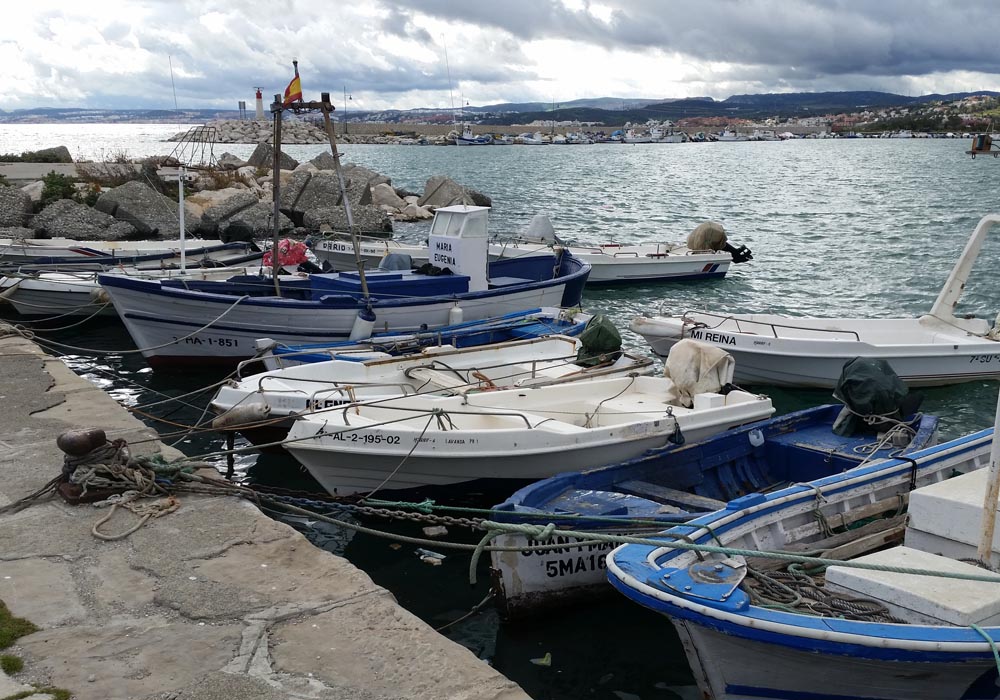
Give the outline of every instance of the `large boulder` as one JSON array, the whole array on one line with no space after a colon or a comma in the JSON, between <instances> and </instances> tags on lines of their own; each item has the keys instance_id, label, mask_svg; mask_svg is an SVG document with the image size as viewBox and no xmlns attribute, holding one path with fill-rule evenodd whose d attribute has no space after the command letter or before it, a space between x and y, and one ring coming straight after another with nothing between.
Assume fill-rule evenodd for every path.
<instances>
[{"instance_id":1,"label":"large boulder","mask_svg":"<svg viewBox=\"0 0 1000 700\"><path fill-rule=\"evenodd\" d=\"M371 191L372 203L378 206L387 206L396 209L401 209L406 206L407 202L398 196L394 189L389 184L381 183L374 186Z\"/></svg>"},{"instance_id":2,"label":"large boulder","mask_svg":"<svg viewBox=\"0 0 1000 700\"><path fill-rule=\"evenodd\" d=\"M366 205L351 209L355 228L362 233L383 233L392 231L392 222L388 214L378 207L371 205ZM349 230L345 211L342 206L328 206L307 210L303 216L303 225L310 230L319 230L324 224L334 230L345 231Z\"/></svg>"},{"instance_id":3,"label":"large boulder","mask_svg":"<svg viewBox=\"0 0 1000 700\"><path fill-rule=\"evenodd\" d=\"M382 174L354 163L347 163L343 168L344 177L348 179L359 180L363 180L370 186L374 186L378 184L386 184L391 185L391 179Z\"/></svg>"},{"instance_id":4,"label":"large boulder","mask_svg":"<svg viewBox=\"0 0 1000 700\"><path fill-rule=\"evenodd\" d=\"M455 205L493 206L489 197L469 188L463 186L445 176L438 175L430 177L426 182L423 195L417 204L421 206L427 206L437 208Z\"/></svg>"},{"instance_id":5,"label":"large boulder","mask_svg":"<svg viewBox=\"0 0 1000 700\"><path fill-rule=\"evenodd\" d=\"M220 236L225 240L231 239L236 240L235 236L227 237L227 231L232 227L241 225L249 228L252 232L254 237L259 238L269 236L273 233L273 202L259 202L235 213L219 224ZM279 230L284 231L294 228L293 220L279 212Z\"/></svg>"},{"instance_id":6,"label":"large boulder","mask_svg":"<svg viewBox=\"0 0 1000 700\"><path fill-rule=\"evenodd\" d=\"M288 188L283 188L281 194L281 210L299 225L309 226L305 221L305 213L314 210L322 210L344 205L339 180L336 173L328 171L298 171L291 176ZM372 204L372 196L367 181L358 179L345 179L345 189L353 212L361 208Z\"/></svg>"},{"instance_id":7,"label":"large boulder","mask_svg":"<svg viewBox=\"0 0 1000 700\"><path fill-rule=\"evenodd\" d=\"M99 211L110 215L121 221L125 221L133 225L140 235L172 239L179 237L179 222L177 202L157 192L146 184L136 181L131 181L104 192L97 200L95 208ZM196 227L197 222L185 220L185 230L192 233Z\"/></svg>"},{"instance_id":8,"label":"large boulder","mask_svg":"<svg viewBox=\"0 0 1000 700\"><path fill-rule=\"evenodd\" d=\"M27 193L15 187L0 185L0 228L27 226L32 209L32 200Z\"/></svg>"},{"instance_id":9,"label":"large boulder","mask_svg":"<svg viewBox=\"0 0 1000 700\"><path fill-rule=\"evenodd\" d=\"M336 161L330 152L324 151L310 161L309 162L315 166L319 170L334 170L336 166Z\"/></svg>"},{"instance_id":10,"label":"large boulder","mask_svg":"<svg viewBox=\"0 0 1000 700\"><path fill-rule=\"evenodd\" d=\"M247 165L246 161L226 151L218 160L218 166L223 169L228 170L236 170Z\"/></svg>"},{"instance_id":11,"label":"large boulder","mask_svg":"<svg viewBox=\"0 0 1000 700\"><path fill-rule=\"evenodd\" d=\"M41 195L44 189L45 183L40 180L21 186L21 190L29 196L32 202L39 202L41 199Z\"/></svg>"},{"instance_id":12,"label":"large boulder","mask_svg":"<svg viewBox=\"0 0 1000 700\"><path fill-rule=\"evenodd\" d=\"M429 209L412 204L406 204L399 211L394 214L394 218L398 221L416 221L433 218L433 214Z\"/></svg>"},{"instance_id":13,"label":"large boulder","mask_svg":"<svg viewBox=\"0 0 1000 700\"><path fill-rule=\"evenodd\" d=\"M40 162L74 163L73 159L69 150L65 145L29 152Z\"/></svg>"},{"instance_id":14,"label":"large boulder","mask_svg":"<svg viewBox=\"0 0 1000 700\"><path fill-rule=\"evenodd\" d=\"M134 236L136 232L135 228L128 224L113 228L114 224L122 223L113 217L70 199L60 199L41 210L34 218L33 227L37 235L51 238L62 237L78 240L121 240Z\"/></svg>"},{"instance_id":15,"label":"large boulder","mask_svg":"<svg viewBox=\"0 0 1000 700\"><path fill-rule=\"evenodd\" d=\"M254 167L272 169L273 165L274 149L272 145L265 142L260 142L246 162L246 164ZM298 162L283 151L280 155L279 165L281 170L293 170L298 166Z\"/></svg>"},{"instance_id":16,"label":"large boulder","mask_svg":"<svg viewBox=\"0 0 1000 700\"><path fill-rule=\"evenodd\" d=\"M230 218L236 214L257 204L259 200L254 193L246 189L226 188L226 189L214 191L211 197L205 197L207 192L198 193L206 203L202 217L202 221L209 222L219 222Z\"/></svg>"}]
</instances>

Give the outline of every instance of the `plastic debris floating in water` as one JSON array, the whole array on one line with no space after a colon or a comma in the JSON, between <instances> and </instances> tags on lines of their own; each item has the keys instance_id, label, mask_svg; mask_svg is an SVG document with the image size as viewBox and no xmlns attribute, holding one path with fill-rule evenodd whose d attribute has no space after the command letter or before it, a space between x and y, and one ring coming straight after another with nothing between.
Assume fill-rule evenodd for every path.
<instances>
[{"instance_id":1,"label":"plastic debris floating in water","mask_svg":"<svg viewBox=\"0 0 1000 700\"><path fill-rule=\"evenodd\" d=\"M530 663L540 666L549 667L551 666L552 658L551 652L546 652L543 657L530 659Z\"/></svg>"}]
</instances>

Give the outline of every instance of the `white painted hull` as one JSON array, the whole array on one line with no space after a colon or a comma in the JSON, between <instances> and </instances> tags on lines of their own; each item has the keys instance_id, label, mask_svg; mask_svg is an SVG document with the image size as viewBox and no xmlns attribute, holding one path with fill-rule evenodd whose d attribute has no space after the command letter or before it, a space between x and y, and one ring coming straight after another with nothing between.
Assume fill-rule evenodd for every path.
<instances>
[{"instance_id":1,"label":"white painted hull","mask_svg":"<svg viewBox=\"0 0 1000 700\"><path fill-rule=\"evenodd\" d=\"M678 619L668 617L675 626L689 660L696 659L691 665L704 697L714 700L751 700L808 697L808 690L822 690L821 697L839 700L858 699L941 700L945 698L956 698L978 678L996 666L992 659L969 664L892 661L876 661L837 655L822 655L735 637ZM999 697L1000 693L991 696L977 695L973 697Z\"/></svg>"},{"instance_id":2,"label":"white painted hull","mask_svg":"<svg viewBox=\"0 0 1000 700\"><path fill-rule=\"evenodd\" d=\"M710 329L684 324L680 317L636 318L631 325L632 330L644 337L657 355L666 356L672 346L684 336L715 345L729 352L736 361L735 379L739 383L800 387L834 388L844 364L857 356L885 359L905 383L912 387L940 386L973 381L1000 379L1000 343L955 329L925 326L917 319L854 320L848 319L820 319L826 326L852 330L836 332L821 329L803 332L752 321L763 316L737 315L720 324L721 317L714 317ZM818 320L768 317L773 322L792 326ZM691 313L690 317L709 322L709 317Z\"/></svg>"},{"instance_id":3,"label":"white painted hull","mask_svg":"<svg viewBox=\"0 0 1000 700\"><path fill-rule=\"evenodd\" d=\"M611 284L655 280L720 278L726 275L732 262L730 253L695 253L685 247L668 244L637 244L626 245L566 246L570 253L593 266L587 283L594 284ZM396 241L367 239L360 244L361 257L368 269L375 269L386 254L397 253L409 255L414 266L420 266L429 260L426 246L407 245ZM349 240L329 239L316 244L313 249L319 259L329 262L334 270L347 271L356 269L354 248ZM525 256L552 254L552 248L543 244L522 242L492 243L487 250L490 261Z\"/></svg>"},{"instance_id":4,"label":"white painted hull","mask_svg":"<svg viewBox=\"0 0 1000 700\"><path fill-rule=\"evenodd\" d=\"M304 364L257 374L221 386L208 407L217 414L224 414L240 407L262 403L268 407L267 420L290 419L281 426L289 428L294 417L355 401L365 401L418 393L454 393L498 386L532 386L549 382L587 380L631 373L650 374L651 359L625 355L610 367L584 368L574 364L580 345L578 340L561 334L458 349L448 345L428 347L418 353L396 357L384 355L366 361L336 360ZM435 384L433 379L412 370L448 367L445 384Z\"/></svg>"},{"instance_id":5,"label":"white painted hull","mask_svg":"<svg viewBox=\"0 0 1000 700\"><path fill-rule=\"evenodd\" d=\"M255 354L255 340L266 337L288 344L347 339L357 316L358 308L323 309L310 302L262 303L219 295L196 295L177 288L160 295L158 284L152 283L147 290L119 287L107 288L116 309L137 346L151 365L178 363L205 363L234 364ZM565 284L555 285L496 296L455 301L446 300L409 306L376 308L375 331L417 332L423 324L430 328L448 325L450 312L457 304L466 322L538 307L561 305Z\"/></svg>"},{"instance_id":6,"label":"white painted hull","mask_svg":"<svg viewBox=\"0 0 1000 700\"><path fill-rule=\"evenodd\" d=\"M181 246L179 240L161 241L80 241L63 238L51 238L49 239L0 239L0 263L20 264L42 257L55 257L85 260L90 257L101 257L110 256L126 258L148 255L171 254L180 255ZM188 239L187 246L190 255L196 255L202 248L224 245L221 240Z\"/></svg>"},{"instance_id":7,"label":"white painted hull","mask_svg":"<svg viewBox=\"0 0 1000 700\"><path fill-rule=\"evenodd\" d=\"M663 446L679 426L688 441L695 442L733 427L769 417L774 411L769 400L736 391L729 395L725 406L697 410L671 406L671 417L664 401L670 380L640 377L599 380L524 390L514 389L457 397L407 397L358 408L324 410L297 421L289 433L286 447L330 493L343 495L375 488L391 475L390 489L459 483L481 478L540 479L565 471L592 468L633 458L652 448Z\"/></svg>"}]
</instances>

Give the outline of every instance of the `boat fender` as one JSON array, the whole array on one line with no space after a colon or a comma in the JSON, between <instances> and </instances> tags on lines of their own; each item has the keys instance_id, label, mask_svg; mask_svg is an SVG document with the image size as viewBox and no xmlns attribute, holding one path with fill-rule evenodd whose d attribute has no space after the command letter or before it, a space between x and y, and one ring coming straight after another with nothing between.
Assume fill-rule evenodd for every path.
<instances>
[{"instance_id":1,"label":"boat fender","mask_svg":"<svg viewBox=\"0 0 1000 700\"><path fill-rule=\"evenodd\" d=\"M97 304L106 304L111 302L110 296L107 293L102 287L98 287L90 291L89 297L92 303Z\"/></svg>"},{"instance_id":2,"label":"boat fender","mask_svg":"<svg viewBox=\"0 0 1000 700\"><path fill-rule=\"evenodd\" d=\"M376 318L374 312L370 309L361 309L358 313L349 336L349 340L358 340L370 338L374 329Z\"/></svg>"},{"instance_id":3,"label":"boat fender","mask_svg":"<svg viewBox=\"0 0 1000 700\"><path fill-rule=\"evenodd\" d=\"M987 334L986 338L993 340L1000 340L1000 312L998 312L994 322L993 326Z\"/></svg>"},{"instance_id":4,"label":"boat fender","mask_svg":"<svg viewBox=\"0 0 1000 700\"><path fill-rule=\"evenodd\" d=\"M448 325L456 325L463 322L464 315L464 311L456 302L448 313Z\"/></svg>"},{"instance_id":5,"label":"boat fender","mask_svg":"<svg viewBox=\"0 0 1000 700\"><path fill-rule=\"evenodd\" d=\"M212 428L216 430L232 430L265 420L269 417L272 408L264 401L256 401L236 406L217 416L212 422Z\"/></svg>"}]
</instances>

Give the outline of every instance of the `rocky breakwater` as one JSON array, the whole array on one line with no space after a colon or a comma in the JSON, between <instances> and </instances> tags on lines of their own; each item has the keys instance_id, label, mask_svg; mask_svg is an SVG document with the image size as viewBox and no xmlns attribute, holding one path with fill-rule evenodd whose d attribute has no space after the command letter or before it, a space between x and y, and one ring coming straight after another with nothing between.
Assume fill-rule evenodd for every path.
<instances>
[{"instance_id":1,"label":"rocky breakwater","mask_svg":"<svg viewBox=\"0 0 1000 700\"><path fill-rule=\"evenodd\" d=\"M180 231L176 186L157 175L163 159L153 159L142 164L80 164L87 183L74 183L63 176L33 183L21 188L0 185L0 238L42 238L61 237L83 240L177 239ZM185 187L185 233L212 239L245 240L268 237L274 230L273 174L270 168L275 153L269 144L261 143L247 162L227 153L219 159L220 167L199 171ZM428 178L422 194L392 187L391 178L351 162L342 168L354 226L360 233L391 233L393 221L415 221L432 218L434 208L456 204L491 205L490 198L440 175ZM283 235L303 236L315 232L349 230L333 157L327 151L308 162L300 164L286 154L281 154L279 216L278 227ZM60 187L53 195L53 181Z\"/></svg>"},{"instance_id":2,"label":"rocky breakwater","mask_svg":"<svg viewBox=\"0 0 1000 700\"><path fill-rule=\"evenodd\" d=\"M339 142L356 144L431 145L452 145L456 134L422 134L407 129L404 125L378 124L348 125L346 130L343 125L335 120L334 124ZM273 122L269 120L262 121L250 120L213 120L197 128L210 130L209 135L215 143L238 144L272 143L273 131ZM285 116L282 121L281 141L285 144L327 144L329 140L322 122L309 121ZM189 132L185 131L175 134L166 141L182 141Z\"/></svg>"}]
</instances>

